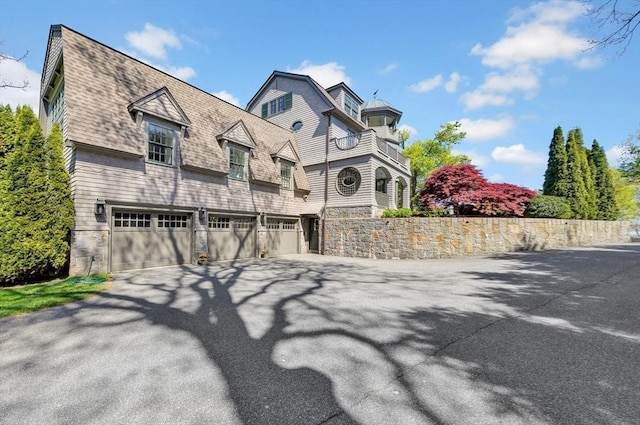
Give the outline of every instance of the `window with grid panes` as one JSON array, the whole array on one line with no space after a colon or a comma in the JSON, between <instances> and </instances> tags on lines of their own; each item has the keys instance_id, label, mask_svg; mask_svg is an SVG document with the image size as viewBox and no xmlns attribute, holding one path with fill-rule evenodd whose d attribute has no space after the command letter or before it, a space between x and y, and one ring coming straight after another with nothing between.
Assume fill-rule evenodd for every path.
<instances>
[{"instance_id":1,"label":"window with grid panes","mask_svg":"<svg viewBox=\"0 0 640 425\"><path fill-rule=\"evenodd\" d=\"M173 135L173 131L163 127L153 124L149 124L148 134L149 138L148 149L148 159L153 162L169 165L173 165L173 150L174 144Z\"/></svg>"},{"instance_id":2,"label":"window with grid panes","mask_svg":"<svg viewBox=\"0 0 640 425\"><path fill-rule=\"evenodd\" d=\"M114 227L128 227L149 228L151 224L151 214L140 213L126 212L116 212L114 215Z\"/></svg>"},{"instance_id":3,"label":"window with grid panes","mask_svg":"<svg viewBox=\"0 0 640 425\"><path fill-rule=\"evenodd\" d=\"M281 162L281 181L282 179L281 187L284 189L292 189L292 165L284 162Z\"/></svg>"},{"instance_id":4,"label":"window with grid panes","mask_svg":"<svg viewBox=\"0 0 640 425\"><path fill-rule=\"evenodd\" d=\"M344 98L344 106L345 112L355 119L359 118L358 117L359 110L359 106L357 102L345 93Z\"/></svg>"},{"instance_id":5,"label":"window with grid panes","mask_svg":"<svg viewBox=\"0 0 640 425\"><path fill-rule=\"evenodd\" d=\"M236 148L229 147L229 163L230 169L229 176L234 179L244 180L245 172L244 174L245 166L245 151Z\"/></svg>"},{"instance_id":6,"label":"window with grid panes","mask_svg":"<svg viewBox=\"0 0 640 425\"><path fill-rule=\"evenodd\" d=\"M249 229L253 228L254 220L253 218L239 218L237 217L233 219L233 224L235 229Z\"/></svg>"},{"instance_id":7,"label":"window with grid panes","mask_svg":"<svg viewBox=\"0 0 640 425\"><path fill-rule=\"evenodd\" d=\"M272 115L277 113L282 112L292 107L292 94L291 92L272 100L268 102L263 103L261 107L262 111L262 119Z\"/></svg>"},{"instance_id":8,"label":"window with grid panes","mask_svg":"<svg viewBox=\"0 0 640 425\"><path fill-rule=\"evenodd\" d=\"M187 226L188 215L160 214L158 216L158 228L186 228Z\"/></svg>"},{"instance_id":9,"label":"window with grid panes","mask_svg":"<svg viewBox=\"0 0 640 425\"><path fill-rule=\"evenodd\" d=\"M64 123L64 81L60 86L53 100L49 105L49 121L51 126L56 123L60 123L61 130Z\"/></svg>"},{"instance_id":10,"label":"window with grid panes","mask_svg":"<svg viewBox=\"0 0 640 425\"><path fill-rule=\"evenodd\" d=\"M230 226L230 218L228 217L220 217L212 215L209 215L208 222L208 227L214 229L228 229Z\"/></svg>"}]
</instances>

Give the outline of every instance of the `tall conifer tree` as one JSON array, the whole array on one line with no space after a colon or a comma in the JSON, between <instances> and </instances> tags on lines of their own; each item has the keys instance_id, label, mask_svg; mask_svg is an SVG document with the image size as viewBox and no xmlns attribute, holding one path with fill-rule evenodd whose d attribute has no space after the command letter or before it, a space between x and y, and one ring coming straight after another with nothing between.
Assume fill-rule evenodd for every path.
<instances>
[{"instance_id":1,"label":"tall conifer tree","mask_svg":"<svg viewBox=\"0 0 640 425\"><path fill-rule=\"evenodd\" d=\"M48 141L44 138L40 125L30 107L18 107L15 114L13 136L0 173L0 218L2 222L0 236L0 281L14 281L56 274L65 265L68 254L68 245L67 240L73 217L73 206L71 200L68 175L64 169L62 154L62 139L58 128L54 129Z\"/></svg>"},{"instance_id":2,"label":"tall conifer tree","mask_svg":"<svg viewBox=\"0 0 640 425\"><path fill-rule=\"evenodd\" d=\"M583 146L579 146L576 140L576 135L574 130L570 130L568 134L566 146L567 158L567 167L568 185L567 196L572 212L573 218L580 219L589 219L589 206L587 193L584 180L582 175L581 158L584 152Z\"/></svg>"},{"instance_id":3,"label":"tall conifer tree","mask_svg":"<svg viewBox=\"0 0 640 425\"><path fill-rule=\"evenodd\" d=\"M613 180L604 149L600 146L598 142L594 139L591 150L589 154L589 161L594 178L597 207L597 213L596 218L600 220L616 220L619 215L619 209L616 202L615 187L614 189Z\"/></svg>"},{"instance_id":4,"label":"tall conifer tree","mask_svg":"<svg viewBox=\"0 0 640 425\"><path fill-rule=\"evenodd\" d=\"M550 143L548 165L545 174L545 178L543 188L543 195L566 197L568 193L567 157L567 155L562 128L559 125L554 131L553 137Z\"/></svg>"},{"instance_id":5,"label":"tall conifer tree","mask_svg":"<svg viewBox=\"0 0 640 425\"><path fill-rule=\"evenodd\" d=\"M584 217L586 219L597 219L597 198L595 188L595 183L593 174L592 174L588 159L589 151L584 145L582 132L580 128L576 128L573 130L576 143L579 148L579 159L581 174L583 180L586 193L586 202L587 208Z\"/></svg>"}]
</instances>

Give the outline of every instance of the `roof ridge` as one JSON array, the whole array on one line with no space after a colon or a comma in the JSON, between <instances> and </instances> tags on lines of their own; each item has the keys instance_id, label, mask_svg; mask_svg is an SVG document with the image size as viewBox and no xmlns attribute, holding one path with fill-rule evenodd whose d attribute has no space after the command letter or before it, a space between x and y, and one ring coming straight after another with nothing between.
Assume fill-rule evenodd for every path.
<instances>
[{"instance_id":1,"label":"roof ridge","mask_svg":"<svg viewBox=\"0 0 640 425\"><path fill-rule=\"evenodd\" d=\"M54 25L51 25L50 32L55 25L66 29L74 33L106 48L129 59L133 60L145 66L163 74L173 79L189 86L207 95L223 102L241 111L246 112L246 110L206 91L188 82L180 79L139 59L138 59L112 47L63 24L58 24ZM282 129L287 130L283 127L274 124L256 115L249 114L263 121Z\"/></svg>"}]
</instances>

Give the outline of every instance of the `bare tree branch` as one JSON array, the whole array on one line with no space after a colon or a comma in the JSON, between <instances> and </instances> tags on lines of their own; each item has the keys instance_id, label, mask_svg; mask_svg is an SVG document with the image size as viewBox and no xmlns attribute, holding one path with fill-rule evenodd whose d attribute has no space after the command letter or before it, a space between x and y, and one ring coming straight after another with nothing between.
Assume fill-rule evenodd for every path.
<instances>
[{"instance_id":1,"label":"bare tree branch","mask_svg":"<svg viewBox=\"0 0 640 425\"><path fill-rule=\"evenodd\" d=\"M602 4L590 8L588 15L599 30L604 31L604 35L600 39L591 40L591 49L615 45L621 46L619 53L624 53L631 42L635 31L640 25L640 0L633 1L605 0ZM589 0L585 0L590 5L594 4Z\"/></svg>"},{"instance_id":2,"label":"bare tree branch","mask_svg":"<svg viewBox=\"0 0 640 425\"><path fill-rule=\"evenodd\" d=\"M29 82L26 78L20 83L16 83L2 79L0 82L0 88L10 88L25 89L29 86ZM18 57L14 57L4 53L0 51L0 63L4 61L9 61L20 62L28 56L29 52L27 49L22 56ZM0 47L2 44L0 41Z\"/></svg>"}]
</instances>

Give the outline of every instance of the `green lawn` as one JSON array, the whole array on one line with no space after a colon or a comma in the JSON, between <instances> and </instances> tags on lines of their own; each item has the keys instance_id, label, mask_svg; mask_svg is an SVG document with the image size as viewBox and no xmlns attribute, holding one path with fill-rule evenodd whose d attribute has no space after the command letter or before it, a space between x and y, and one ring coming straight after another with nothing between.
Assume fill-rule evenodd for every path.
<instances>
[{"instance_id":1,"label":"green lawn","mask_svg":"<svg viewBox=\"0 0 640 425\"><path fill-rule=\"evenodd\" d=\"M54 282L0 289L0 318L37 311L46 308L81 300L106 290L109 286L109 275L99 275L86 278L80 278L76 277Z\"/></svg>"}]
</instances>

